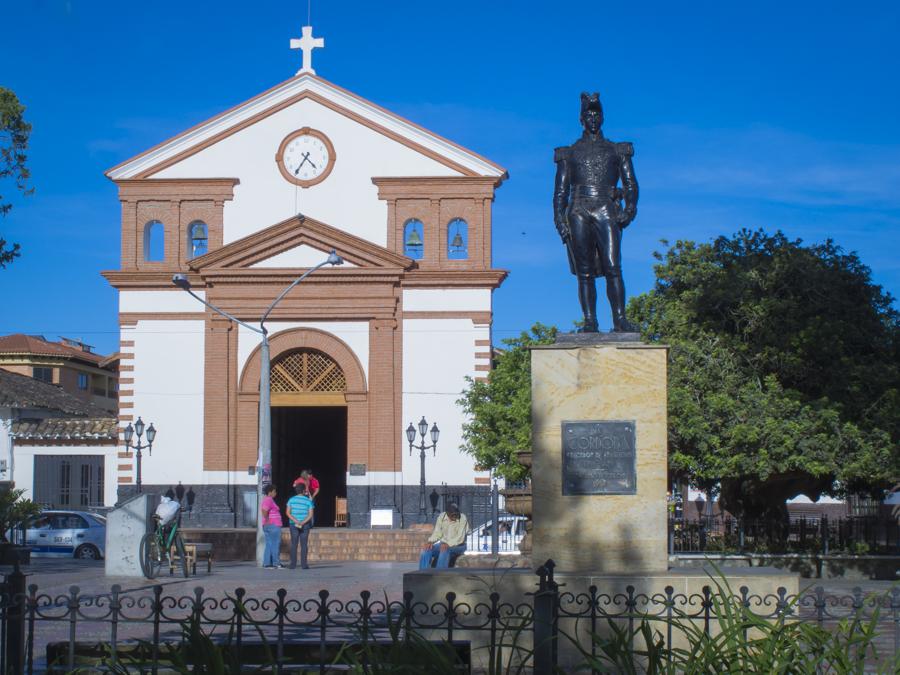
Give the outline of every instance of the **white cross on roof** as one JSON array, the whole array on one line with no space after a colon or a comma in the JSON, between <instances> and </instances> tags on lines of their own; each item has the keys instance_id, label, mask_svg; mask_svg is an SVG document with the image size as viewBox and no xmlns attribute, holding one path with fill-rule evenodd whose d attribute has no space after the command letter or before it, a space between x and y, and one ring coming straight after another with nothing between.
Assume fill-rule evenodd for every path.
<instances>
[{"instance_id":1,"label":"white cross on roof","mask_svg":"<svg viewBox=\"0 0 900 675\"><path fill-rule=\"evenodd\" d=\"M311 63L313 49L320 47L324 48L325 43L323 38L312 38L312 26L302 26L302 37L299 39L294 38L290 40L290 49L301 49L303 57L301 69L298 71L298 75L305 72L316 74Z\"/></svg>"}]
</instances>

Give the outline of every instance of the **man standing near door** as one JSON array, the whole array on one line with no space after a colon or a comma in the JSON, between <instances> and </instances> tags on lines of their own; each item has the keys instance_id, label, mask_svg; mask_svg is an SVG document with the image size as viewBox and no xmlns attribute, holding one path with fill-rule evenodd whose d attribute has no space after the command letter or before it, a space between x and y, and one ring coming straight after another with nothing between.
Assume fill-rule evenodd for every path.
<instances>
[{"instance_id":1,"label":"man standing near door","mask_svg":"<svg viewBox=\"0 0 900 675\"><path fill-rule=\"evenodd\" d=\"M314 508L313 501L309 496L306 482L298 482L295 486L296 495L289 499L287 506L287 514L289 519L291 543L290 554L290 568L295 570L297 561L297 544L300 544L301 565L302 569L309 569L308 560L308 542L309 532L311 528Z\"/></svg>"}]
</instances>

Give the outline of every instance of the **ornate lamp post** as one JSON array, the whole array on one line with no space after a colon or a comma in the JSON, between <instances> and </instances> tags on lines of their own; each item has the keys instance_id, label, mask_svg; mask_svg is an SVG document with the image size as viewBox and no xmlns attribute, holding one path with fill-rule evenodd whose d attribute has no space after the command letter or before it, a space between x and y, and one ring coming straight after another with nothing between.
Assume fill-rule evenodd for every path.
<instances>
[{"instance_id":1,"label":"ornate lamp post","mask_svg":"<svg viewBox=\"0 0 900 675\"><path fill-rule=\"evenodd\" d=\"M239 319L210 303L195 293L186 274L175 274L172 279L172 283L188 293L201 303L222 316L260 335L261 339L260 357L261 358L258 443L259 448L257 477L258 483L258 503L262 504L263 496L262 491L264 483L272 480L271 475L267 475L272 462L271 449L270 392L270 351L267 330L264 323L274 308L291 290L315 271L326 265L341 265L345 261L332 249L326 260L309 269L282 291L269 306L260 318L258 328ZM257 564L262 567L265 544L261 512L257 508L257 537L256 554Z\"/></svg>"},{"instance_id":2,"label":"ornate lamp post","mask_svg":"<svg viewBox=\"0 0 900 675\"><path fill-rule=\"evenodd\" d=\"M424 415L418 424L418 429L421 439L418 445L414 444L416 437L416 429L411 422L406 430L406 434L410 449L410 457L414 448L420 449L420 498L419 523L425 523L427 518L426 507L425 449L433 449L433 456L436 456L436 447L439 437L440 431L435 423L431 426L430 435L432 442L430 445L426 445L425 440L428 429L428 424Z\"/></svg>"},{"instance_id":3,"label":"ornate lamp post","mask_svg":"<svg viewBox=\"0 0 900 675\"><path fill-rule=\"evenodd\" d=\"M142 493L142 450L146 448L152 456L152 445L155 439L156 431L152 423L146 429L147 444L142 444L141 440L145 430L145 426L140 416L133 426L130 422L124 431L124 440L127 451L135 450L137 465L136 472L137 493ZM135 434L137 435L137 444L131 444Z\"/></svg>"}]
</instances>

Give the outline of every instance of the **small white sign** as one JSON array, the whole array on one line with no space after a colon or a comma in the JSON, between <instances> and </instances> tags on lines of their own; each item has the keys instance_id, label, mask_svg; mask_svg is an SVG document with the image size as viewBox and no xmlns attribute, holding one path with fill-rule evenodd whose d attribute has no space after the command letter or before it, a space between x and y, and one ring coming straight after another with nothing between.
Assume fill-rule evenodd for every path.
<instances>
[{"instance_id":1,"label":"small white sign","mask_svg":"<svg viewBox=\"0 0 900 675\"><path fill-rule=\"evenodd\" d=\"M392 528L393 524L393 513L392 509L372 509L370 513L371 528L382 527Z\"/></svg>"}]
</instances>

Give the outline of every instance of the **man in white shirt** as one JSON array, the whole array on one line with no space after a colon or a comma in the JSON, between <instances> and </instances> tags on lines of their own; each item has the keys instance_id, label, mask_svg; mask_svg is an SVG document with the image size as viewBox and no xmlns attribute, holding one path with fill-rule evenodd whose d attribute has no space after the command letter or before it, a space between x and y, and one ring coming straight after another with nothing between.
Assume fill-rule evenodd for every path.
<instances>
[{"instance_id":1,"label":"man in white shirt","mask_svg":"<svg viewBox=\"0 0 900 675\"><path fill-rule=\"evenodd\" d=\"M466 550L466 538L469 527L465 514L461 514L458 505L450 502L444 512L439 515L432 534L422 548L419 564L419 569L429 569L436 558L436 569L449 568L451 559L463 554Z\"/></svg>"}]
</instances>

